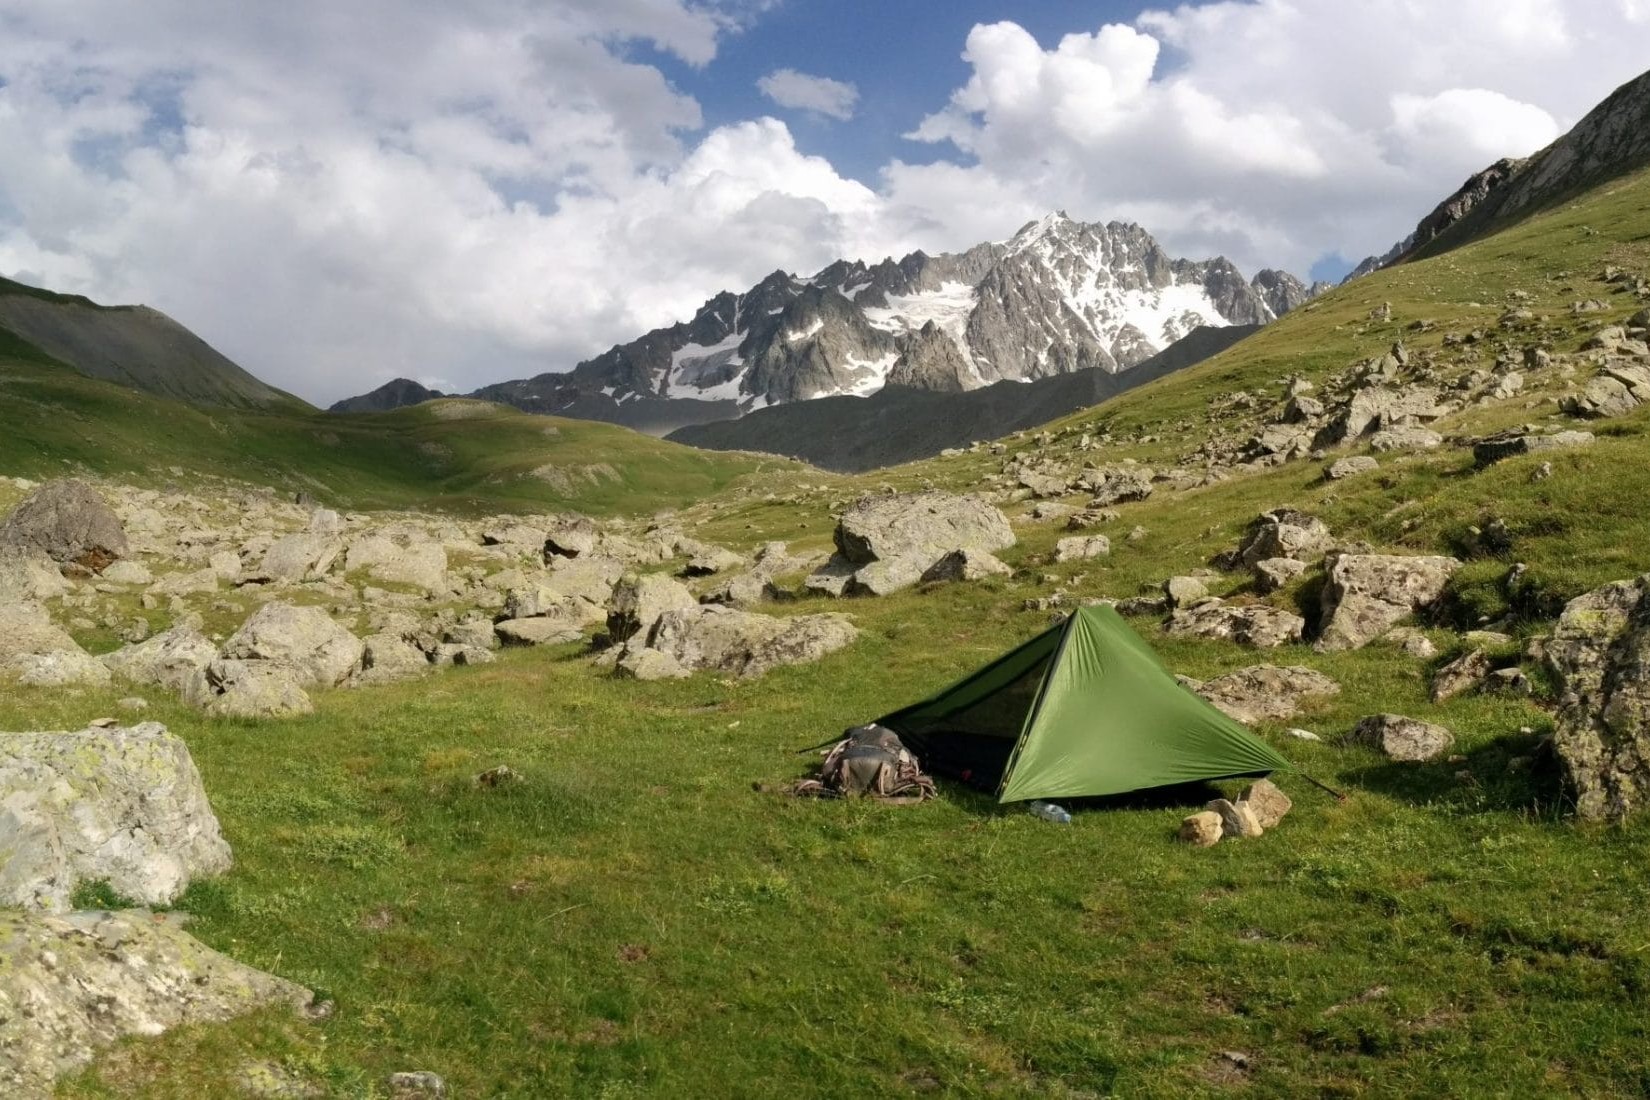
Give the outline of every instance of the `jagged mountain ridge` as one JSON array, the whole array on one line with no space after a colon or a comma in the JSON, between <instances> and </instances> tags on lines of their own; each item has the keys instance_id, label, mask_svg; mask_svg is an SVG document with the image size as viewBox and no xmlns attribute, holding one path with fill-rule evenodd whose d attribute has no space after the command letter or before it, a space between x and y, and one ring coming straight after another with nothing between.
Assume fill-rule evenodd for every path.
<instances>
[{"instance_id":1,"label":"jagged mountain ridge","mask_svg":"<svg viewBox=\"0 0 1650 1100\"><path fill-rule=\"evenodd\" d=\"M1367 257L1347 276L1346 282L1385 266L1446 251L1483 236L1603 182L1650 165L1650 71L1623 84L1588 113L1576 125L1545 148L1525 158L1504 158L1468 178L1461 186L1418 223L1416 230L1381 257Z\"/></svg>"},{"instance_id":2,"label":"jagged mountain ridge","mask_svg":"<svg viewBox=\"0 0 1650 1100\"><path fill-rule=\"evenodd\" d=\"M710 298L690 320L656 330L577 365L572 371L485 386L473 395L538 412L600 416L603 403L612 402L611 418L625 423L624 406L636 403L657 419L659 403L703 402L705 415L683 414L682 422L718 421L763 407L834 395L866 396L889 384L941 392L963 392L1006 380L1028 381L1081 370L1126 371L1200 326L1266 323L1317 293L1286 272L1268 270L1247 281L1228 259L1193 261L1173 258L1140 226L1115 222L1086 224L1057 213L1028 224L1007 242L981 244L960 253L931 256L919 251L896 261L836 261L807 280L778 270L741 295L726 291Z\"/></svg>"},{"instance_id":3,"label":"jagged mountain ridge","mask_svg":"<svg viewBox=\"0 0 1650 1100\"><path fill-rule=\"evenodd\" d=\"M390 411L399 408L446 396L442 391L431 389L411 379L397 378L368 393L336 402L326 410L335 413L366 413Z\"/></svg>"}]
</instances>

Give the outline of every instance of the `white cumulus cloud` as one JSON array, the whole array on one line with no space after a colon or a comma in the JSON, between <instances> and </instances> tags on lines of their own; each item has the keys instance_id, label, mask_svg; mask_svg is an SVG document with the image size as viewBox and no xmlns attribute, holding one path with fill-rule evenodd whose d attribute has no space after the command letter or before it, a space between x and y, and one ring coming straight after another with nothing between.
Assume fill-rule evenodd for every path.
<instances>
[{"instance_id":1,"label":"white cumulus cloud","mask_svg":"<svg viewBox=\"0 0 1650 1100\"><path fill-rule=\"evenodd\" d=\"M781 107L805 111L845 121L853 117L859 94L854 84L799 72L793 69L783 68L769 73L758 80L758 88L769 99Z\"/></svg>"}]
</instances>

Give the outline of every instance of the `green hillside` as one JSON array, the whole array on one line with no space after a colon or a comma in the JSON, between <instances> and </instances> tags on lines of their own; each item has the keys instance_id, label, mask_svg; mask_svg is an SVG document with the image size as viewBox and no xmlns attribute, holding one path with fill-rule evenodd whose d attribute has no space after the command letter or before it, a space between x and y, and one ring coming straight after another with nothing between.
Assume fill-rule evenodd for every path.
<instances>
[{"instance_id":1,"label":"green hillside","mask_svg":"<svg viewBox=\"0 0 1650 1100\"><path fill-rule=\"evenodd\" d=\"M456 1096L1381 1096L1636 1096L1650 1084L1650 820L1600 828L1576 823L1548 751L1554 688L1529 650L1567 597L1650 568L1650 408L1583 424L1559 409L1595 372L1580 350L1593 332L1647 306L1634 280L1650 276L1650 174L1640 173L1444 256L1378 273L1333 292L1211 361L991 449L847 479L739 456L701 455L612 429L439 403L378 417L213 417L73 379L12 348L3 383L29 442L0 438L0 472L37 475L76 465L161 481L210 471L387 507L541 507L555 487L526 471L612 464L626 488L574 486L579 509L619 511L677 499L682 530L743 551L775 538L802 549L828 546L834 510L859 492L891 488L1011 489L1016 459L1067 468L1128 461L1188 474L1092 528L1113 540L1109 557L1074 564L1049 560L1062 523L1030 520L1031 501L1008 503L1021 543L1003 555L1015 575L861 600L777 606L852 613L862 638L828 659L743 682L710 676L644 685L603 675L573 646L521 651L414 684L320 694L314 716L278 723L212 721L157 692L147 713L187 739L237 859L235 871L192 887L178 905L207 944L311 986L337 1007L324 1023L273 1013L124 1044L59 1091L75 1097L246 1095L248 1066L272 1067L326 1096L375 1096L393 1070L439 1071ZM1384 643L1334 655L1165 636L1151 616L1131 620L1175 672L1201 678L1260 662L1316 668L1344 690L1301 716L1255 729L1302 770L1348 794L1344 803L1284 774L1295 811L1267 836L1194 851L1172 837L1207 792L1172 792L1082 806L1064 829L947 784L940 801L917 808L794 800L779 792L812 762L795 751L941 687L1049 624L1030 599L1134 596L1216 560L1260 510L1288 505L1323 517L1340 540L1465 559L1439 610L1418 624L1440 655L1420 660ZM1347 448L1258 468L1209 467L1270 424L1296 376L1319 394L1402 339L1411 366L1466 403L1433 427L1443 446L1379 454L1380 469L1328 483L1323 470ZM1490 625L1510 635L1494 652L1528 672L1534 692L1428 700L1431 673L1467 648L1462 630ZM50 691L0 686L0 729L70 728L115 708L122 690ZM1343 739L1361 716L1397 712L1451 727L1453 756L1403 765ZM1593 445L1476 465L1469 441L1523 423L1595 431ZM1241 571L1213 575L1214 594L1316 611L1319 571L1267 597ZM1485 379L1533 346L1561 360L1525 370L1517 396L1478 403ZM522 785L490 791L470 777L503 762L525 775Z\"/></svg>"},{"instance_id":2,"label":"green hillside","mask_svg":"<svg viewBox=\"0 0 1650 1100\"><path fill-rule=\"evenodd\" d=\"M336 416L296 403L274 411L227 410L190 405L79 375L4 330L0 330L0 413L7 428L0 436L0 470L36 479L79 471L129 479L141 484L183 483L200 474L271 485L289 492L304 491L329 504L359 508L412 507L469 511L575 508L597 514L656 510L712 495L746 472L789 464L693 450L594 422L532 416L483 402L443 401L380 415Z\"/></svg>"}]
</instances>

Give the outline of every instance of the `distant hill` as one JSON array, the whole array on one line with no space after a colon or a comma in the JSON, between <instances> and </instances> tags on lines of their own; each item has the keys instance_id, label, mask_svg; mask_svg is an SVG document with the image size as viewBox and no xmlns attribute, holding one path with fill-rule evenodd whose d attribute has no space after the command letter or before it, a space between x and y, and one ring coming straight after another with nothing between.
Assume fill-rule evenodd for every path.
<instances>
[{"instance_id":1,"label":"distant hill","mask_svg":"<svg viewBox=\"0 0 1650 1100\"><path fill-rule=\"evenodd\" d=\"M303 405L298 399L259 380L165 314L145 306L101 306L83 297L64 295L0 278L0 329L86 376L198 405L253 409Z\"/></svg>"},{"instance_id":2,"label":"distant hill","mask_svg":"<svg viewBox=\"0 0 1650 1100\"><path fill-rule=\"evenodd\" d=\"M890 385L867 397L829 397L762 409L737 420L683 427L666 438L706 449L770 452L796 458L827 469L854 473L924 458L1057 419L1214 356L1258 330L1259 324L1198 328L1148 360L1122 373L1089 369L1026 382L1003 381L982 389L950 393Z\"/></svg>"},{"instance_id":3,"label":"distant hill","mask_svg":"<svg viewBox=\"0 0 1650 1100\"><path fill-rule=\"evenodd\" d=\"M365 413L384 412L447 396L442 391L430 389L415 381L403 378L397 378L366 394L339 401L330 406L327 411L333 413Z\"/></svg>"}]
</instances>

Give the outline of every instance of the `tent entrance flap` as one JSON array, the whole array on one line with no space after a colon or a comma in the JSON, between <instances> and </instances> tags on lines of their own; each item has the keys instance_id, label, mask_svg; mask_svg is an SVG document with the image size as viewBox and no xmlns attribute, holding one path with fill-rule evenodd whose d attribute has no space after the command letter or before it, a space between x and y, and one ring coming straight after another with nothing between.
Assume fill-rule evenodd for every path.
<instances>
[{"instance_id":1,"label":"tent entrance flap","mask_svg":"<svg viewBox=\"0 0 1650 1100\"><path fill-rule=\"evenodd\" d=\"M1105 795L1200 780L1264 774L1289 767L1288 762L1251 732L1178 683L1143 640L1109 606L1081 607L1073 616L931 698L877 720L897 732L929 770L998 792L1000 801Z\"/></svg>"}]
</instances>

